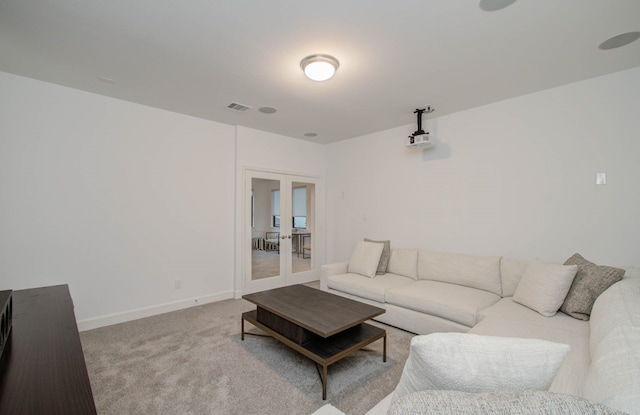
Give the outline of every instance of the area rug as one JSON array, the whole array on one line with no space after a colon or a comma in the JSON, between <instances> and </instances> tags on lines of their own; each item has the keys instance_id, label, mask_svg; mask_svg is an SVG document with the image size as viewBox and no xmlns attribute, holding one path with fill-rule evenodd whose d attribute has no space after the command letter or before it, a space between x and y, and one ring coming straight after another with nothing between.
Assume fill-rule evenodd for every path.
<instances>
[{"instance_id":1,"label":"area rug","mask_svg":"<svg viewBox=\"0 0 640 415\"><path fill-rule=\"evenodd\" d=\"M310 414L328 404L350 415L363 414L395 388L408 354L412 334L382 324L374 323L387 329L387 363L382 363L382 340L328 367L327 400L323 402L321 380L313 362L269 337L246 336L243 342L240 335L240 315L256 306L242 300L226 300L219 302L116 325L83 332L81 338L98 413L104 415L115 414ZM252 332L261 333L259 329L246 325Z\"/></svg>"}]
</instances>

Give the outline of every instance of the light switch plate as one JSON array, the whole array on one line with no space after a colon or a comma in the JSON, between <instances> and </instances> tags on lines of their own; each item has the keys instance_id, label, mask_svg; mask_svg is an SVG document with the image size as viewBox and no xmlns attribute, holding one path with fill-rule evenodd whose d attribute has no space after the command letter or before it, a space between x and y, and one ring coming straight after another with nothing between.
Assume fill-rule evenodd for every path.
<instances>
[{"instance_id":1,"label":"light switch plate","mask_svg":"<svg viewBox=\"0 0 640 415\"><path fill-rule=\"evenodd\" d=\"M596 184L599 185L606 185L606 173L597 173L596 176Z\"/></svg>"}]
</instances>

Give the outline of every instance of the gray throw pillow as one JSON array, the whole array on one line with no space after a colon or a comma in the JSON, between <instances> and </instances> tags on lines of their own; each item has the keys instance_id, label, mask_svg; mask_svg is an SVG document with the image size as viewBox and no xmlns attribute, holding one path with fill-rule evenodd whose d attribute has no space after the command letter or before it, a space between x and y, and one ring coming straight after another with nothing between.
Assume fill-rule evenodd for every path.
<instances>
[{"instance_id":1,"label":"gray throw pillow","mask_svg":"<svg viewBox=\"0 0 640 415\"><path fill-rule=\"evenodd\" d=\"M373 240L366 238L363 240L366 242L380 243L384 244L382 253L377 267L376 274L380 275L386 273L389 261L390 255L390 240L381 241Z\"/></svg>"},{"instance_id":2,"label":"gray throw pillow","mask_svg":"<svg viewBox=\"0 0 640 415\"><path fill-rule=\"evenodd\" d=\"M589 320L592 307L597 297L612 285L622 279L625 271L622 269L606 266L599 266L587 260L577 253L565 261L564 265L578 265L577 273L566 297L560 309L564 313L581 320Z\"/></svg>"},{"instance_id":3,"label":"gray throw pillow","mask_svg":"<svg viewBox=\"0 0 640 415\"><path fill-rule=\"evenodd\" d=\"M540 391L525 390L527 391L485 393L471 393L455 391L419 391L405 396L392 403L388 415L422 415L443 414L454 415L487 414L510 414L514 415L537 414L571 415L578 414L607 415L623 415L623 413L600 404L596 404L572 395Z\"/></svg>"}]
</instances>

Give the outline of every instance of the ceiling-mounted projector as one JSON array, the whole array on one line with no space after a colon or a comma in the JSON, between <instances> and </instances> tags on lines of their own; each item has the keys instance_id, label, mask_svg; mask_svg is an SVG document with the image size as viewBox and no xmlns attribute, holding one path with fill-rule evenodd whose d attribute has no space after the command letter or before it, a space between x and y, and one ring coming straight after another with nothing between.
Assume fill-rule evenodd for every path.
<instances>
[{"instance_id":1,"label":"ceiling-mounted projector","mask_svg":"<svg viewBox=\"0 0 640 415\"><path fill-rule=\"evenodd\" d=\"M431 146L434 144L430 141L430 137L428 131L427 133L413 136L409 136L409 141L408 145L411 146L420 146L422 147Z\"/></svg>"},{"instance_id":2,"label":"ceiling-mounted projector","mask_svg":"<svg viewBox=\"0 0 640 415\"><path fill-rule=\"evenodd\" d=\"M412 135L408 136L407 147L416 147L427 148L433 146L429 133L422 130L422 113L430 113L436 110L429 107L425 108L427 109L417 109L413 112L417 114L417 129Z\"/></svg>"}]
</instances>

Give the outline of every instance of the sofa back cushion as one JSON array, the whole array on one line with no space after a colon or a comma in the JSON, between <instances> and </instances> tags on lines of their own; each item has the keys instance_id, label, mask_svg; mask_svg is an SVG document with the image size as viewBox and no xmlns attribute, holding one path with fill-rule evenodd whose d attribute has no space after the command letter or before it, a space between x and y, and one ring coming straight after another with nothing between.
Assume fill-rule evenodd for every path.
<instances>
[{"instance_id":1,"label":"sofa back cushion","mask_svg":"<svg viewBox=\"0 0 640 415\"><path fill-rule=\"evenodd\" d=\"M418 249L392 249L387 270L390 274L391 273L408 277L417 280L417 267Z\"/></svg>"},{"instance_id":2,"label":"sofa back cushion","mask_svg":"<svg viewBox=\"0 0 640 415\"><path fill-rule=\"evenodd\" d=\"M590 342L591 364L588 371L583 389L583 398L629 413L638 413L640 406L640 395L638 388L640 381L640 334L640 278L627 278L614 284L597 298L592 309L590 322L591 334Z\"/></svg>"},{"instance_id":3,"label":"sofa back cushion","mask_svg":"<svg viewBox=\"0 0 640 415\"><path fill-rule=\"evenodd\" d=\"M446 282L483 290L502 296L502 287L500 273L500 256L475 256L466 254L444 253L438 253L420 250L418 254L418 279Z\"/></svg>"},{"instance_id":4,"label":"sofa back cushion","mask_svg":"<svg viewBox=\"0 0 640 415\"><path fill-rule=\"evenodd\" d=\"M627 266L623 267L625 270L625 274L623 275L623 279L630 278L640 278L640 268L635 266Z\"/></svg>"},{"instance_id":5,"label":"sofa back cushion","mask_svg":"<svg viewBox=\"0 0 640 415\"><path fill-rule=\"evenodd\" d=\"M529 264L530 261L526 260L516 260L503 257L500 263L500 270L502 285L502 297L509 297L513 296L522 277Z\"/></svg>"}]
</instances>

